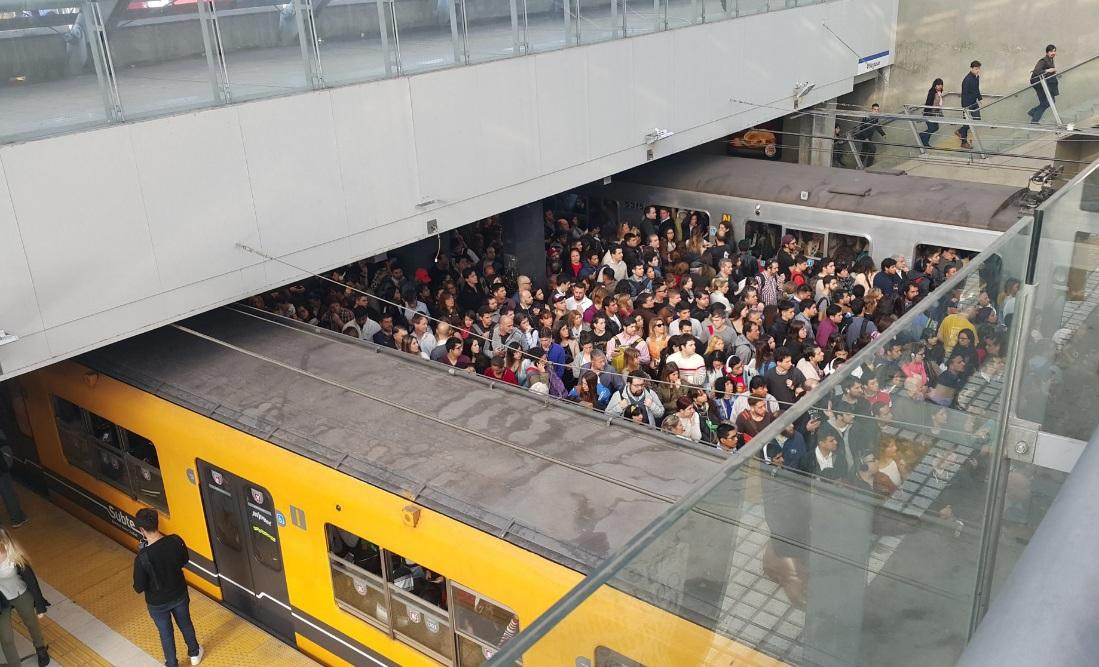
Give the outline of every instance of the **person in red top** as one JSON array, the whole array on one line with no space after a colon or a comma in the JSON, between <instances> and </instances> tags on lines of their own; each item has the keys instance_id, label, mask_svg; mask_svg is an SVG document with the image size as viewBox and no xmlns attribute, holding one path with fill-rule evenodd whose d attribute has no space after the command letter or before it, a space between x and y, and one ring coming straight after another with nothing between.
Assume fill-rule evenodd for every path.
<instances>
[{"instance_id":1,"label":"person in red top","mask_svg":"<svg viewBox=\"0 0 1099 667\"><path fill-rule=\"evenodd\" d=\"M491 365L485 369L484 374L487 377L515 385L519 384L515 373L510 369L505 367L505 361L503 356L494 356L491 361Z\"/></svg>"},{"instance_id":2,"label":"person in red top","mask_svg":"<svg viewBox=\"0 0 1099 667\"><path fill-rule=\"evenodd\" d=\"M579 249L574 248L569 251L569 261L565 267L565 271L569 276L575 280L579 280L581 278L580 274L584 267L581 258L581 253Z\"/></svg>"},{"instance_id":3,"label":"person in red top","mask_svg":"<svg viewBox=\"0 0 1099 667\"><path fill-rule=\"evenodd\" d=\"M791 268L791 275L790 280L794 282L796 286L800 287L807 284L807 279L805 273L808 269L808 259L803 255L798 255L795 259L795 261Z\"/></svg>"},{"instance_id":4,"label":"person in red top","mask_svg":"<svg viewBox=\"0 0 1099 667\"><path fill-rule=\"evenodd\" d=\"M736 422L736 426L741 436L742 446L748 444L754 436L761 432L775 419L768 409L765 398L757 396L751 396L748 400L749 407L738 415Z\"/></svg>"}]
</instances>

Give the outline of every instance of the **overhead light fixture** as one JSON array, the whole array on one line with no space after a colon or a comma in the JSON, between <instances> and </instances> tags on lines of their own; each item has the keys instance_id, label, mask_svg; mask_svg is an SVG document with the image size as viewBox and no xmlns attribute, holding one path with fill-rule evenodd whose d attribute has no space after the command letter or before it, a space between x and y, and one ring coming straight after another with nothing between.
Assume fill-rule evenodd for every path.
<instances>
[{"instance_id":1,"label":"overhead light fixture","mask_svg":"<svg viewBox=\"0 0 1099 667\"><path fill-rule=\"evenodd\" d=\"M658 141L672 136L675 132L665 129L655 128L644 136L644 140L645 144L650 145L654 144Z\"/></svg>"},{"instance_id":2,"label":"overhead light fixture","mask_svg":"<svg viewBox=\"0 0 1099 667\"><path fill-rule=\"evenodd\" d=\"M793 105L794 109L798 109L800 105L801 99L815 88L815 84L808 82L795 83L793 90Z\"/></svg>"},{"instance_id":3,"label":"overhead light fixture","mask_svg":"<svg viewBox=\"0 0 1099 667\"><path fill-rule=\"evenodd\" d=\"M8 332L0 328L0 346L6 345L15 342L19 340L19 336Z\"/></svg>"}]
</instances>

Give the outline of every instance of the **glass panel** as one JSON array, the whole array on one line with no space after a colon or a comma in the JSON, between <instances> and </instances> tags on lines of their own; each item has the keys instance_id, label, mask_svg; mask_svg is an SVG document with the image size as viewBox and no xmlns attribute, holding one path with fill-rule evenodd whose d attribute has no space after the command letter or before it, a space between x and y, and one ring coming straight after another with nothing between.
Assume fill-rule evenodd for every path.
<instances>
[{"instance_id":1,"label":"glass panel","mask_svg":"<svg viewBox=\"0 0 1099 667\"><path fill-rule=\"evenodd\" d=\"M81 432L86 432L84 419L80 408L74 404L59 397L53 397L54 403L55 417L59 425Z\"/></svg>"},{"instance_id":2,"label":"glass panel","mask_svg":"<svg viewBox=\"0 0 1099 667\"><path fill-rule=\"evenodd\" d=\"M869 251L869 240L861 236L848 235L830 231L828 235L828 248L827 255L838 264L843 263L851 266L860 257Z\"/></svg>"},{"instance_id":3,"label":"glass panel","mask_svg":"<svg viewBox=\"0 0 1099 667\"><path fill-rule=\"evenodd\" d=\"M1037 286L1033 300L1032 331L1022 354L1028 380L1023 384L1018 416L1039 426L1044 433L1086 441L1099 425L1099 413L1094 408L1094 397L1099 394L1099 375L1096 371L1095 351L1099 346L1099 246L1099 170L1093 165L1075 186L1062 189L1043 206L1042 236L1035 271ZM1013 288L996 297L1006 318L1014 312L1016 296Z\"/></svg>"},{"instance_id":4,"label":"glass panel","mask_svg":"<svg viewBox=\"0 0 1099 667\"><path fill-rule=\"evenodd\" d=\"M116 9L116 20L105 20L107 36L115 69L119 94L127 119L211 105L215 99L196 4L167 4L160 2L137 2Z\"/></svg>"},{"instance_id":5,"label":"glass panel","mask_svg":"<svg viewBox=\"0 0 1099 667\"><path fill-rule=\"evenodd\" d=\"M620 0L573 0L573 6L578 8L578 18L577 23L580 43L592 43L614 39L620 35L622 26L619 6Z\"/></svg>"},{"instance_id":6,"label":"glass panel","mask_svg":"<svg viewBox=\"0 0 1099 667\"><path fill-rule=\"evenodd\" d=\"M658 30L662 30L664 25L664 17L663 8L659 1L647 0L622 0L626 15L625 19L627 35L631 36L650 33Z\"/></svg>"},{"instance_id":7,"label":"glass panel","mask_svg":"<svg viewBox=\"0 0 1099 667\"><path fill-rule=\"evenodd\" d=\"M129 479L128 470L123 456L112 448L100 444L98 448L96 469L100 478L124 492L128 495L132 495L132 489Z\"/></svg>"},{"instance_id":8,"label":"glass panel","mask_svg":"<svg viewBox=\"0 0 1099 667\"><path fill-rule=\"evenodd\" d=\"M722 20L734 16L735 8L735 0L704 0L702 2L705 22L713 22Z\"/></svg>"},{"instance_id":9,"label":"glass panel","mask_svg":"<svg viewBox=\"0 0 1099 667\"><path fill-rule=\"evenodd\" d=\"M509 57L515 54L515 44L518 39L517 24L513 28L512 15L513 0L465 0L458 6L464 13L460 18L470 62L479 62Z\"/></svg>"},{"instance_id":10,"label":"glass panel","mask_svg":"<svg viewBox=\"0 0 1099 667\"><path fill-rule=\"evenodd\" d=\"M139 500L161 510L165 513L169 512L160 470L155 467L127 455L126 462L129 469L130 478L134 483L134 489Z\"/></svg>"},{"instance_id":11,"label":"glass panel","mask_svg":"<svg viewBox=\"0 0 1099 667\"><path fill-rule=\"evenodd\" d=\"M386 9L394 12L395 31L390 32L391 48L399 48L401 67L404 74L453 66L458 63L461 56L457 29L452 31L451 0L439 0L435 2L420 2L409 0L395 0L385 5Z\"/></svg>"},{"instance_id":12,"label":"glass panel","mask_svg":"<svg viewBox=\"0 0 1099 667\"><path fill-rule=\"evenodd\" d=\"M276 571L282 571L281 552L280 548L273 503L267 491L261 487L248 486L249 495L247 505L248 520L255 559L260 563L269 568Z\"/></svg>"},{"instance_id":13,"label":"glass panel","mask_svg":"<svg viewBox=\"0 0 1099 667\"><path fill-rule=\"evenodd\" d=\"M0 12L0 98L0 140L8 141L55 133L61 130L97 125L106 122L104 101L85 39L86 34L77 3L70 6L19 12Z\"/></svg>"},{"instance_id":14,"label":"glass panel","mask_svg":"<svg viewBox=\"0 0 1099 667\"><path fill-rule=\"evenodd\" d=\"M774 257L779 249L782 235L781 225L753 220L745 221L745 238L751 243L751 254L762 260L767 260Z\"/></svg>"},{"instance_id":15,"label":"glass panel","mask_svg":"<svg viewBox=\"0 0 1099 667\"><path fill-rule=\"evenodd\" d=\"M821 232L799 230L791 228L787 228L786 233L794 236L798 242L800 250L807 258L815 260L819 259L825 255L825 234Z\"/></svg>"},{"instance_id":16,"label":"glass panel","mask_svg":"<svg viewBox=\"0 0 1099 667\"><path fill-rule=\"evenodd\" d=\"M507 608L492 602L465 588L452 582L453 598L452 603L458 632L464 633L490 646L500 646L518 632L519 625L516 614Z\"/></svg>"},{"instance_id":17,"label":"glass panel","mask_svg":"<svg viewBox=\"0 0 1099 667\"><path fill-rule=\"evenodd\" d=\"M210 470L210 478L206 483L210 492L207 498L214 536L218 541L235 551L241 551L243 547L241 521L237 504L227 487L226 480L222 474L214 470Z\"/></svg>"},{"instance_id":18,"label":"glass panel","mask_svg":"<svg viewBox=\"0 0 1099 667\"><path fill-rule=\"evenodd\" d=\"M1063 124L1073 123L1080 127L1096 115L1096 107L1099 103L1099 58L1093 58L1076 66L1064 69L1056 77L1058 93L1054 100ZM1046 111L1040 122L1044 124L1054 123L1052 111ZM1036 91L1030 90L1030 96L1035 106L1039 103ZM1060 66L1064 65L1059 58L1055 61Z\"/></svg>"},{"instance_id":19,"label":"glass panel","mask_svg":"<svg viewBox=\"0 0 1099 667\"><path fill-rule=\"evenodd\" d=\"M454 659L454 643L450 625L445 611L425 604L395 586L391 586L392 600L392 626L395 632L417 644L449 660Z\"/></svg>"},{"instance_id":20,"label":"glass panel","mask_svg":"<svg viewBox=\"0 0 1099 667\"><path fill-rule=\"evenodd\" d=\"M991 322L975 322L981 292L998 293L1006 282L1023 276L1029 249L1029 222L1022 222L941 288L896 318L897 303L873 318L882 334L749 442L722 471L676 506L565 602L548 631L519 633L496 658L571 662L578 656L591 660L599 644L642 664L711 664L758 660L765 656L793 664L862 665L953 664L967 641L978 586L985 574L980 555L986 527L986 505L1003 413L1004 341L1020 332ZM930 314L945 311L960 294L955 320L935 322ZM780 367L767 372L780 380L796 371ZM969 341L957 331L977 332Z\"/></svg>"},{"instance_id":21,"label":"glass panel","mask_svg":"<svg viewBox=\"0 0 1099 667\"><path fill-rule=\"evenodd\" d=\"M379 27L379 16L376 3L363 0L336 0L317 10L314 3L314 17L317 30L322 68L325 80L330 85L380 78L385 76L385 63Z\"/></svg>"},{"instance_id":22,"label":"glass panel","mask_svg":"<svg viewBox=\"0 0 1099 667\"><path fill-rule=\"evenodd\" d=\"M518 4L520 32L524 52L538 52L563 48L566 44L566 26L564 10L564 3L572 0L516 0Z\"/></svg>"},{"instance_id":23,"label":"glass panel","mask_svg":"<svg viewBox=\"0 0 1099 667\"><path fill-rule=\"evenodd\" d=\"M768 11L768 0L728 0L736 5L736 16L744 16Z\"/></svg>"},{"instance_id":24,"label":"glass panel","mask_svg":"<svg viewBox=\"0 0 1099 667\"><path fill-rule=\"evenodd\" d=\"M667 28L670 29L685 27L698 22L700 18L700 5L699 0L663 0L665 12L665 19Z\"/></svg>"},{"instance_id":25,"label":"glass panel","mask_svg":"<svg viewBox=\"0 0 1099 667\"><path fill-rule=\"evenodd\" d=\"M327 523L326 531L329 553L357 567L378 577L382 577L381 551L377 545L354 534Z\"/></svg>"},{"instance_id":26,"label":"glass panel","mask_svg":"<svg viewBox=\"0 0 1099 667\"><path fill-rule=\"evenodd\" d=\"M287 94L308 88L293 3L285 4L271 0L244 0L230 5L217 6L217 14L233 101L238 101Z\"/></svg>"},{"instance_id":27,"label":"glass panel","mask_svg":"<svg viewBox=\"0 0 1099 667\"><path fill-rule=\"evenodd\" d=\"M69 463L95 476L97 469L97 446L94 439L85 433L81 424L78 428L72 428L68 425L59 424L59 434L63 455Z\"/></svg>"},{"instance_id":28,"label":"glass panel","mask_svg":"<svg viewBox=\"0 0 1099 667\"><path fill-rule=\"evenodd\" d=\"M331 557L331 571L335 598L340 605L353 613L357 612L388 627L389 620L384 591L380 580L376 580L363 570L348 564L338 558Z\"/></svg>"}]
</instances>

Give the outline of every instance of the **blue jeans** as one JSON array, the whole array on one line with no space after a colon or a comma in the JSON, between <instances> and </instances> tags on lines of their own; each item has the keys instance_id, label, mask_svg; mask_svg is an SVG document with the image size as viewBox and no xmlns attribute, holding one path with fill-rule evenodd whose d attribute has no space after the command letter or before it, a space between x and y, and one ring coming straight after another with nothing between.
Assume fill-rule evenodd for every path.
<instances>
[{"instance_id":1,"label":"blue jeans","mask_svg":"<svg viewBox=\"0 0 1099 667\"><path fill-rule=\"evenodd\" d=\"M930 148L930 137L939 130L939 124L930 121L926 121L926 127L925 131L919 133L920 140L923 145Z\"/></svg>"},{"instance_id":2,"label":"blue jeans","mask_svg":"<svg viewBox=\"0 0 1099 667\"><path fill-rule=\"evenodd\" d=\"M200 650L189 611L189 598L186 592L182 599L160 605L148 605L149 612L158 630L165 657L165 666L170 667L177 667L176 647L172 617L175 621L184 637L189 656L197 656Z\"/></svg>"}]
</instances>

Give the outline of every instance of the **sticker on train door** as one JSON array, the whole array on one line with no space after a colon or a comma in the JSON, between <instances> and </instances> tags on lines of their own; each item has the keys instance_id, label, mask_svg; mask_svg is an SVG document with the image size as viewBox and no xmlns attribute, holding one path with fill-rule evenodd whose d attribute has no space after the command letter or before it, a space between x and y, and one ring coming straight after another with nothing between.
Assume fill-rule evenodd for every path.
<instances>
[{"instance_id":1,"label":"sticker on train door","mask_svg":"<svg viewBox=\"0 0 1099 667\"><path fill-rule=\"evenodd\" d=\"M254 488L250 489L253 501L258 505L264 505L264 494L260 491Z\"/></svg>"},{"instance_id":2,"label":"sticker on train door","mask_svg":"<svg viewBox=\"0 0 1099 667\"><path fill-rule=\"evenodd\" d=\"M215 484L221 487L224 483L224 477L217 471L211 470L211 476Z\"/></svg>"}]
</instances>

